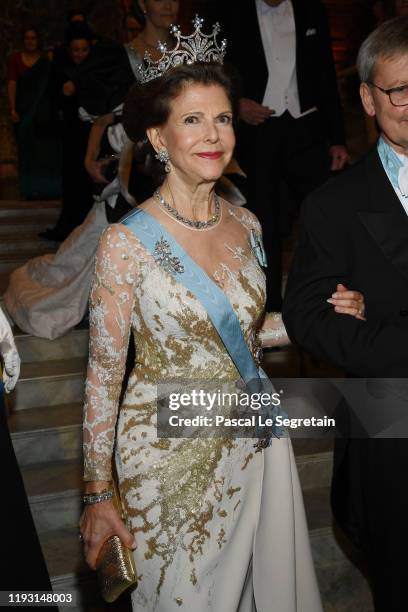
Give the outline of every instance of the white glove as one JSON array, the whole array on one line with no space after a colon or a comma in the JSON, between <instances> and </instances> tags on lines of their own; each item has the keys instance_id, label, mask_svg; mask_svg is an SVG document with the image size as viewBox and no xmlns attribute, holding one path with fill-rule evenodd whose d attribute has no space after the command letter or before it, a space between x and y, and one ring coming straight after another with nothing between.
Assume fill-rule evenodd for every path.
<instances>
[{"instance_id":1,"label":"white glove","mask_svg":"<svg viewBox=\"0 0 408 612\"><path fill-rule=\"evenodd\" d=\"M0 354L3 359L4 364L3 379L5 391L8 393L14 389L20 374L20 365L21 361L17 350L11 329L7 319L0 307Z\"/></svg>"}]
</instances>

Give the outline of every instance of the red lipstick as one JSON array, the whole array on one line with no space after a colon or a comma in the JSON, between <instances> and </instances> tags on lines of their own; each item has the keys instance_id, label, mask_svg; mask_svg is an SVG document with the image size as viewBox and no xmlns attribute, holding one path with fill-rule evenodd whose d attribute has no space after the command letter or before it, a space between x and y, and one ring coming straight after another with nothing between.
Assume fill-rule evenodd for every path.
<instances>
[{"instance_id":1,"label":"red lipstick","mask_svg":"<svg viewBox=\"0 0 408 612\"><path fill-rule=\"evenodd\" d=\"M206 159L215 160L219 159L223 154L223 152L218 151L216 152L204 152L196 154L198 155L198 156Z\"/></svg>"}]
</instances>

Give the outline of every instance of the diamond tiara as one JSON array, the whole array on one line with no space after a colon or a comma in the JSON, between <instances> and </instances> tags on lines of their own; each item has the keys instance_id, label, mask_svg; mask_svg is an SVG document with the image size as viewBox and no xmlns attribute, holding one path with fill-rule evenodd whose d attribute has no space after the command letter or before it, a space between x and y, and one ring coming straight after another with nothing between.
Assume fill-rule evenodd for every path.
<instances>
[{"instance_id":1,"label":"diamond tiara","mask_svg":"<svg viewBox=\"0 0 408 612\"><path fill-rule=\"evenodd\" d=\"M170 31L176 39L175 47L169 51L166 44L159 42L157 48L162 53L162 57L156 62L152 61L151 56L147 51L144 56L145 66L139 65L139 74L141 83L146 83L160 77L171 68L184 64L191 65L198 62L214 62L222 65L226 51L227 42L224 38L219 46L216 38L221 29L219 23L213 24L212 34L205 34L200 30L205 20L196 15L193 21L195 29L191 35L187 36L182 36L180 27L175 25L171 26Z\"/></svg>"}]
</instances>

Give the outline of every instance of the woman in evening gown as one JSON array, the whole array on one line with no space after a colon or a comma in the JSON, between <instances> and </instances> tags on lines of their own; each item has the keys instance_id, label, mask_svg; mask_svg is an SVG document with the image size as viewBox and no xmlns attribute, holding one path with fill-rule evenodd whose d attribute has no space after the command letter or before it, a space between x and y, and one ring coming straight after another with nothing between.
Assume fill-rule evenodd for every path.
<instances>
[{"instance_id":1,"label":"woman in evening gown","mask_svg":"<svg viewBox=\"0 0 408 612\"><path fill-rule=\"evenodd\" d=\"M288 342L280 316L264 317L265 278L261 268L260 225L254 215L243 207L237 207L216 196L213 187L231 159L234 145L232 88L230 80L219 63L196 63L174 67L143 86L135 86L125 107L124 124L129 137L139 142L146 134L154 150L165 163L168 174L159 191L120 223L106 228L99 243L90 300L90 348L84 412L84 477L87 502L79 524L87 563L94 569L103 542L115 532L134 553L139 583L131 592L133 611L171 612L176 610L226 612L322 612L322 608L313 565L300 486L290 440L285 436L273 439L269 447L253 439L211 438L160 438L157 434L157 384L167 380L206 380L216 384L235 385L241 377L231 353L199 297L181 280L190 258L204 273L205 283L223 291L226 312L238 320L251 363L259 364L261 346L279 345ZM128 527L124 526L110 499L100 500L97 493L111 489L113 456ZM160 229L153 252L131 228L138 216ZM120 411L118 407L130 333L135 338L136 356ZM362 296L352 291L346 295L355 316L360 316ZM176 243L188 255L180 257L173 255Z\"/></svg>"},{"instance_id":2,"label":"woman in evening gown","mask_svg":"<svg viewBox=\"0 0 408 612\"><path fill-rule=\"evenodd\" d=\"M121 54L109 47L103 51L94 48L92 62L82 62L76 73L76 91L81 109L81 118L93 122L85 165L91 177L100 189L95 203L83 222L63 242L56 253L36 257L12 272L4 300L7 312L20 329L35 336L51 339L55 339L65 334L81 322L86 315L95 254L100 235L110 222L117 221L139 201L145 200L147 185L151 188L152 182L132 161L133 147L124 133L120 120L123 101L116 93L127 92L128 72L133 75L133 82L139 78L139 68L144 51L151 50L156 60L159 56L157 50L150 49L160 40L168 40L170 23L177 21L178 0L171 0L171 10L166 9L167 1L147 0L144 6L145 25L138 38L124 46ZM107 174L106 161L111 162L114 168L114 157L121 158L118 173ZM115 75L113 83L106 65L112 68L119 61L121 78ZM76 185L69 185L70 193Z\"/></svg>"},{"instance_id":3,"label":"woman in evening gown","mask_svg":"<svg viewBox=\"0 0 408 612\"><path fill-rule=\"evenodd\" d=\"M58 132L57 112L50 85L51 63L46 55L41 52L39 31L30 27L23 31L23 50L10 58L7 71L7 83L10 118L14 125L18 152L18 171L19 185L22 196L26 199L57 198L61 192L61 153Z\"/></svg>"}]
</instances>

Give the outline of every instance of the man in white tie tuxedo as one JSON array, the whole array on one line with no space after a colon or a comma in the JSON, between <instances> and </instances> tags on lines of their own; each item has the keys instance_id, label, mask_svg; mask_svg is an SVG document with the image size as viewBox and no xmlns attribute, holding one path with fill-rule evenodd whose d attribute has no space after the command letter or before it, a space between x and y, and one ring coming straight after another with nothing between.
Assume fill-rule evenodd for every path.
<instances>
[{"instance_id":1,"label":"man in white tie tuxedo","mask_svg":"<svg viewBox=\"0 0 408 612\"><path fill-rule=\"evenodd\" d=\"M330 170L340 170L349 158L344 143L344 132L342 112L338 92L327 19L321 0L239 0L231 11L231 3L225 2L223 20L228 41L227 58L235 66L239 76L241 89L240 108L240 123L237 141L237 157L248 178L247 198L249 207L256 213L263 227L264 243L268 261L267 276L267 310L280 310L282 266L281 229L287 213L282 193L283 184L297 203L328 178Z\"/></svg>"},{"instance_id":2,"label":"man in white tie tuxedo","mask_svg":"<svg viewBox=\"0 0 408 612\"><path fill-rule=\"evenodd\" d=\"M383 23L362 45L358 58L358 68L361 80L360 92L365 112L376 119L381 134L378 143L362 161L312 194L303 206L298 248L290 272L283 309L284 320L290 337L318 358L333 363L355 377L406 379L387 383L395 389L408 387L408 63L408 17L400 17ZM394 427L392 405L388 403L386 414L381 414L383 433L373 438L345 438L336 440L332 493L333 510L339 523L366 554L374 595L376 612L407 612L406 563L408 544L408 433L399 422L399 439L385 438L384 433ZM366 306L366 322L337 316L330 305L319 304L323 295L331 289L335 295L337 283L353 286L364 295ZM343 406L340 415L347 434L355 420L347 406ZM374 406L368 405L370 418L374 420Z\"/></svg>"}]
</instances>

